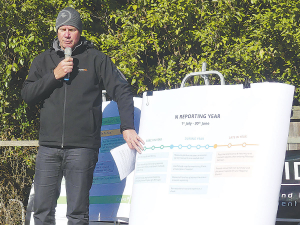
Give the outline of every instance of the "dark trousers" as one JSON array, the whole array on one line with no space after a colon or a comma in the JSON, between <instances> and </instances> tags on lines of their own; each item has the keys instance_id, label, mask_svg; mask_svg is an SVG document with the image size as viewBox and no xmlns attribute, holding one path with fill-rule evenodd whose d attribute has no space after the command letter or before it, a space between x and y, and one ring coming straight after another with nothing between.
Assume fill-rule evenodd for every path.
<instances>
[{"instance_id":1,"label":"dark trousers","mask_svg":"<svg viewBox=\"0 0 300 225\"><path fill-rule=\"evenodd\" d=\"M93 172L98 159L98 149L76 148L69 149L51 148L43 146L40 146L37 155L34 182L34 189L35 193L34 200L34 217L35 225L51 225L55 224L55 209L57 204L57 200L60 194L61 180L64 175L66 183L67 207L67 211L68 225L83 224L89 225L89 191L91 187L93 179Z\"/></svg>"}]
</instances>

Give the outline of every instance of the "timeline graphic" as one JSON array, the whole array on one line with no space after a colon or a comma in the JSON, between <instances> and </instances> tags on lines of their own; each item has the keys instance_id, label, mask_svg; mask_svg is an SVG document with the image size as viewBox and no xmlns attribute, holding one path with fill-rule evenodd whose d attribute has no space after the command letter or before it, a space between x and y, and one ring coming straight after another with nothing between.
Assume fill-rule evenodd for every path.
<instances>
[{"instance_id":1,"label":"timeline graphic","mask_svg":"<svg viewBox=\"0 0 300 225\"><path fill-rule=\"evenodd\" d=\"M172 144L168 146L163 145L157 146L152 145L151 147L144 146L143 152L144 151L149 150L162 149L166 148L175 149L183 149L185 148L190 149L194 148L199 149L203 148L207 149L214 148L214 149L222 147L227 147L229 148L234 147L238 147L243 146L241 147L254 146L258 146L258 144L248 144L245 142L241 144L235 144L229 143L226 145L215 144L213 145L205 144L207 145L190 145L192 144L186 145L181 145L183 144L175 145Z\"/></svg>"}]
</instances>

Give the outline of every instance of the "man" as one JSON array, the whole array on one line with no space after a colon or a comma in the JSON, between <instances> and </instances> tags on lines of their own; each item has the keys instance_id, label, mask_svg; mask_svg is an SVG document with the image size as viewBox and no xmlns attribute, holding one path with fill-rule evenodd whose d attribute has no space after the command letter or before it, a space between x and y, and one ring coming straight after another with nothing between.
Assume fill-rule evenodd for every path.
<instances>
[{"instance_id":1,"label":"man","mask_svg":"<svg viewBox=\"0 0 300 225\"><path fill-rule=\"evenodd\" d=\"M57 37L54 41L52 47L35 58L31 66L28 77L23 86L21 94L26 103L31 104L42 103L40 114L39 148L36 160L35 180L34 215L35 224L55 224L55 213L56 201L59 196L62 176L65 176L67 197L67 212L68 224L88 224L89 210L89 191L92 184L94 167L97 161L100 144L100 133L102 118L102 91L100 87L104 86L107 92L118 104L121 121L121 131L125 140L130 148L136 150L141 153L143 141L135 132L133 119L134 109L130 87L125 78L108 57L99 51L94 49L91 43L81 36L82 26L80 15L75 9L68 7L59 12L56 22ZM64 50L68 47L72 49L72 57L65 57Z\"/></svg>"}]
</instances>

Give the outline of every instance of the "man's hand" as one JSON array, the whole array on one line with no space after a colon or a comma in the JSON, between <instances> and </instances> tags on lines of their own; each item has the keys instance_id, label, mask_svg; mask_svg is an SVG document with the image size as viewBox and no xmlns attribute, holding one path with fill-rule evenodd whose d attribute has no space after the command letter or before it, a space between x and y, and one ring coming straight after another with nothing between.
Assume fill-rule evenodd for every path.
<instances>
[{"instance_id":1,"label":"man's hand","mask_svg":"<svg viewBox=\"0 0 300 225\"><path fill-rule=\"evenodd\" d=\"M136 131L132 129L128 129L123 131L123 137L126 142L128 145L130 149L134 149L141 154L143 149L142 143L143 145L145 144L143 140L137 135Z\"/></svg>"},{"instance_id":2,"label":"man's hand","mask_svg":"<svg viewBox=\"0 0 300 225\"><path fill-rule=\"evenodd\" d=\"M55 77L57 80L62 78L66 76L66 74L71 73L73 69L73 58L69 57L70 58L67 58L61 61L54 70L54 73Z\"/></svg>"}]
</instances>

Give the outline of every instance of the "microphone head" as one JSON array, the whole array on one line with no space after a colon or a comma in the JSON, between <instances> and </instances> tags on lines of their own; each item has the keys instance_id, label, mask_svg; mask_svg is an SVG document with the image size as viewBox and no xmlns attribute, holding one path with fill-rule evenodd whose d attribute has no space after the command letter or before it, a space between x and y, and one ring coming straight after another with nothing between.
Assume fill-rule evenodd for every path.
<instances>
[{"instance_id":1,"label":"microphone head","mask_svg":"<svg viewBox=\"0 0 300 225\"><path fill-rule=\"evenodd\" d=\"M71 57L72 53L72 49L70 47L66 47L64 51L65 57Z\"/></svg>"}]
</instances>

